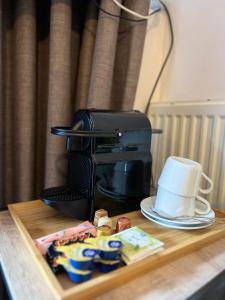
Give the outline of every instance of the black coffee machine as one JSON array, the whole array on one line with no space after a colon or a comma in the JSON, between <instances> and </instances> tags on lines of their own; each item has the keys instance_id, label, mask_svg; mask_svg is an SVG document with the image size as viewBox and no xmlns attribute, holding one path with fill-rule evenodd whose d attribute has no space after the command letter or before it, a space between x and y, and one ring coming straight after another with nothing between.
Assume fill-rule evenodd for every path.
<instances>
[{"instance_id":1,"label":"black coffee machine","mask_svg":"<svg viewBox=\"0 0 225 300\"><path fill-rule=\"evenodd\" d=\"M146 115L137 111L121 112L116 112L104 110L88 109L77 111L74 115L71 128L65 127L54 127L50 130L53 134L66 137L66 144L68 159L68 171L67 186L50 188L43 191L41 195L42 200L48 205L60 211L66 215L83 220L93 220L95 210L103 208L109 211L110 216L116 215L139 209L141 200L150 194L150 187L152 160L150 151L152 130L151 125Z\"/></svg>"}]
</instances>

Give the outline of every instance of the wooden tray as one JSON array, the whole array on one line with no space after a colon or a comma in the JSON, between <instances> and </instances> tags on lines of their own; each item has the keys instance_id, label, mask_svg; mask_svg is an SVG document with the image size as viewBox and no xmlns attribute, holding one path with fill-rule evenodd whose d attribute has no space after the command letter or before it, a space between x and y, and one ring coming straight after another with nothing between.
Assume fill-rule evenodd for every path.
<instances>
[{"instance_id":1,"label":"wooden tray","mask_svg":"<svg viewBox=\"0 0 225 300\"><path fill-rule=\"evenodd\" d=\"M120 285L154 268L158 267L175 259L181 256L191 252L203 246L207 243L214 241L225 236L225 224L216 223L209 228L191 231L177 230L163 227L151 222L142 216L140 211L132 212L124 215L132 219L132 226L137 226L161 240L165 243L165 250L141 261L129 266L125 266L112 272L105 274L95 274L95 277L91 280L81 284L74 284L68 279L66 274L55 276L48 265L45 259L39 252L35 246L32 239L69 227L77 225L80 221L65 217L55 210L43 204L40 200L32 201L9 205L9 210L21 234L24 239L25 243L34 259L34 268L39 268L55 295L56 299L61 299L65 300L72 299L89 299ZM225 213L216 210L217 217L225 217Z\"/></svg>"}]
</instances>

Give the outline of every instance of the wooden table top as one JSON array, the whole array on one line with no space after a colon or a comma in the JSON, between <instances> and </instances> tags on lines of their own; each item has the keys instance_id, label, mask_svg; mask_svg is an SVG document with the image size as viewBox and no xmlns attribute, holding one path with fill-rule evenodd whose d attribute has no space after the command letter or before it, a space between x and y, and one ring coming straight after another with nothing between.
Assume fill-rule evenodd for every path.
<instances>
[{"instance_id":1,"label":"wooden table top","mask_svg":"<svg viewBox=\"0 0 225 300\"><path fill-rule=\"evenodd\" d=\"M109 300L150 299L186 299L200 288L225 269L225 239L222 239L190 254L182 257L168 264L147 273L143 276L136 279L128 283L124 282L124 285L96 298L96 300ZM22 238L9 213L6 211L0 213L0 262L9 288L13 299L20 300L40 300L48 300L55 299L54 296L48 288L44 279L36 269L32 268L32 264L28 249L24 247Z\"/></svg>"}]
</instances>

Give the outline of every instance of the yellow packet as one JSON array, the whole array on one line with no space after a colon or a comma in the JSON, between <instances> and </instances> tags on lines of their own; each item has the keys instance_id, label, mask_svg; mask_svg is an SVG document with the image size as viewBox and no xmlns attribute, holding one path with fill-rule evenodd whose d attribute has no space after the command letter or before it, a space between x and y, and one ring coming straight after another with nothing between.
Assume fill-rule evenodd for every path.
<instances>
[{"instance_id":1,"label":"yellow packet","mask_svg":"<svg viewBox=\"0 0 225 300\"><path fill-rule=\"evenodd\" d=\"M122 243L118 238L110 236L99 236L101 237L91 238L86 238L84 242L95 246L100 250L110 251L114 251L118 250L122 247Z\"/></svg>"},{"instance_id":2,"label":"yellow packet","mask_svg":"<svg viewBox=\"0 0 225 300\"><path fill-rule=\"evenodd\" d=\"M61 257L60 256L56 258L56 262L60 265L63 266L66 271L72 272L77 274L86 275L92 272L89 270L81 270L77 269L72 266L71 265L68 260L67 258Z\"/></svg>"},{"instance_id":3,"label":"yellow packet","mask_svg":"<svg viewBox=\"0 0 225 300\"><path fill-rule=\"evenodd\" d=\"M60 246L54 247L57 249L55 250L62 253L68 258L74 259L77 261L88 261L93 259L98 253L98 251L95 246L89 244L81 243L77 243L73 244L65 246Z\"/></svg>"},{"instance_id":4,"label":"yellow packet","mask_svg":"<svg viewBox=\"0 0 225 300\"><path fill-rule=\"evenodd\" d=\"M56 261L59 265L63 266L63 267L66 271L69 277L73 282L78 283L84 282L90 279L91 279L92 275L92 271L88 270L81 270L77 269L70 265L67 258L62 257L58 257L56 260Z\"/></svg>"}]
</instances>

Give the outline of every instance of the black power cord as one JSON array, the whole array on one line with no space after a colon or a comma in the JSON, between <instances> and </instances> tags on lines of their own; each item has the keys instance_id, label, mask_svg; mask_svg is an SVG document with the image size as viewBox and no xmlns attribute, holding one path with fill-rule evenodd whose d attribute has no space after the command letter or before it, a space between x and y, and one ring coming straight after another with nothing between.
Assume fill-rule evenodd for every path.
<instances>
[{"instance_id":1,"label":"black power cord","mask_svg":"<svg viewBox=\"0 0 225 300\"><path fill-rule=\"evenodd\" d=\"M160 0L158 0L163 7L167 16L168 21L169 25L170 35L170 45L166 56L160 70L155 82L148 100L148 102L145 109L145 113L147 114L149 109L152 98L155 92L157 86L162 74L167 63L173 48L174 42L174 35L172 22L170 13L165 3Z\"/></svg>"},{"instance_id":2,"label":"black power cord","mask_svg":"<svg viewBox=\"0 0 225 300\"><path fill-rule=\"evenodd\" d=\"M145 19L133 19L120 15L116 15L109 12L102 8L100 4L95 0L92 0L92 1L99 10L110 16L122 19L130 22L134 22L139 23L148 21ZM160 11L160 9L156 9L158 10L154 10L150 15L151 16Z\"/></svg>"}]
</instances>

